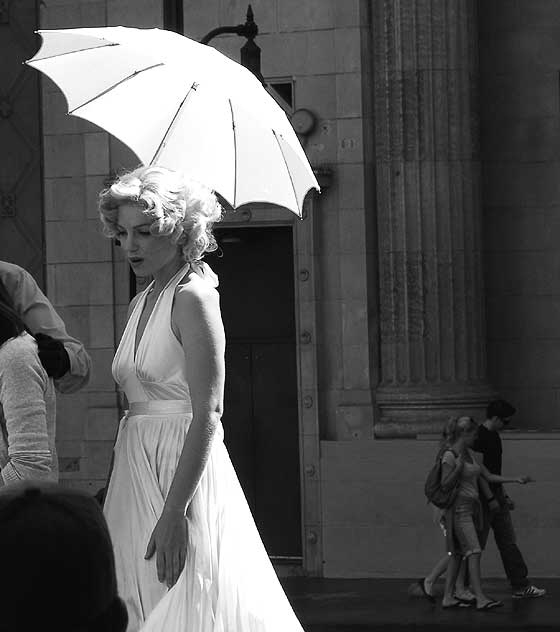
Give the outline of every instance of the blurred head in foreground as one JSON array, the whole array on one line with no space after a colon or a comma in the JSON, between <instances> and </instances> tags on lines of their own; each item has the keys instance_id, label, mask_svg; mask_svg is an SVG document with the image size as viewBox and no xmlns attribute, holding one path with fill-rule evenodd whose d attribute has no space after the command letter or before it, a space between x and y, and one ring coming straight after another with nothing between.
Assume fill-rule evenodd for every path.
<instances>
[{"instance_id":1,"label":"blurred head in foreground","mask_svg":"<svg viewBox=\"0 0 560 632\"><path fill-rule=\"evenodd\" d=\"M89 495L54 484L25 482L5 487L0 491L0 541L2 548L2 570L0 574L0 594L2 604L0 622L0 632L28 632L40 630L55 630L59 632L124 632L128 620L125 605L118 596L113 549L103 514L97 502Z\"/></svg>"}]
</instances>

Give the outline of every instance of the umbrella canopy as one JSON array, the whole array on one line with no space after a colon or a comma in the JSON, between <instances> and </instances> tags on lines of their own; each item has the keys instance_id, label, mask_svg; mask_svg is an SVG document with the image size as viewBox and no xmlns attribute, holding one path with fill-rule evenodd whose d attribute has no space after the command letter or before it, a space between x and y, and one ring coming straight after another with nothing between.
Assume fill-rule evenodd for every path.
<instances>
[{"instance_id":1,"label":"umbrella canopy","mask_svg":"<svg viewBox=\"0 0 560 632\"><path fill-rule=\"evenodd\" d=\"M94 123L124 142L145 165L156 164L181 171L215 190L234 208L250 202L267 202L287 208L300 216L305 196L310 189L320 190L315 176L296 135L285 113L249 70L212 48L170 31L119 27L41 30L42 48L27 63L43 72L57 84L66 97L69 113Z\"/></svg>"}]
</instances>

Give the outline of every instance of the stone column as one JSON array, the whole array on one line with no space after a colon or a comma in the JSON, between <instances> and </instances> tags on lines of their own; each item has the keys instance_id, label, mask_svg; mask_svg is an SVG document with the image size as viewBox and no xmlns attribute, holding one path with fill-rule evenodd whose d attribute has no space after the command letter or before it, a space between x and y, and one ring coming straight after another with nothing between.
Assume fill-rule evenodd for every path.
<instances>
[{"instance_id":1,"label":"stone column","mask_svg":"<svg viewBox=\"0 0 560 632\"><path fill-rule=\"evenodd\" d=\"M477 51L476 0L373 0L372 28L374 55L374 105L379 268L380 380L375 397L380 415L375 426L376 437L409 436L425 432L439 432L442 421L452 414L471 414L479 417L492 393L486 382L484 303L481 254L481 207L477 101Z\"/></svg>"}]
</instances>

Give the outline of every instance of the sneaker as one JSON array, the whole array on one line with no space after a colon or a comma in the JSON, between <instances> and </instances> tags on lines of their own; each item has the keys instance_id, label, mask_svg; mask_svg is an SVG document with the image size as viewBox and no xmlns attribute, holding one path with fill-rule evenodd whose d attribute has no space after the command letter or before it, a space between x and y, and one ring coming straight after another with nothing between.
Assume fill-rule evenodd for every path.
<instances>
[{"instance_id":1,"label":"sneaker","mask_svg":"<svg viewBox=\"0 0 560 632\"><path fill-rule=\"evenodd\" d=\"M540 588L533 585L529 585L529 586L513 591L512 596L514 598L520 599L533 598L543 597L546 593L546 589Z\"/></svg>"}]
</instances>

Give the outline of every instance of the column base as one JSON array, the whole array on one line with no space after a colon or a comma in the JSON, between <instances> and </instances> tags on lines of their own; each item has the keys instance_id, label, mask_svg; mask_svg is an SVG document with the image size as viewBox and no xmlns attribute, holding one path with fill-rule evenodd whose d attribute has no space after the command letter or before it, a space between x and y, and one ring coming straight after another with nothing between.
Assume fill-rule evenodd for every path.
<instances>
[{"instance_id":1,"label":"column base","mask_svg":"<svg viewBox=\"0 0 560 632\"><path fill-rule=\"evenodd\" d=\"M342 404L338 406L335 413L336 419L337 440L355 440L372 439L374 435L374 412L372 404L355 403L357 404Z\"/></svg>"},{"instance_id":2,"label":"column base","mask_svg":"<svg viewBox=\"0 0 560 632\"><path fill-rule=\"evenodd\" d=\"M453 385L424 386L380 387L376 392L376 402L379 413L378 420L374 425L374 438L413 438L420 434L428 434L441 433L443 425L450 417L468 415L481 422L485 417L487 403L498 396L487 384L455 384Z\"/></svg>"}]
</instances>

